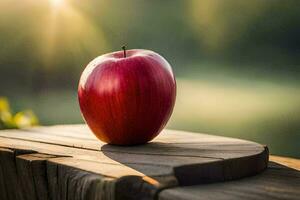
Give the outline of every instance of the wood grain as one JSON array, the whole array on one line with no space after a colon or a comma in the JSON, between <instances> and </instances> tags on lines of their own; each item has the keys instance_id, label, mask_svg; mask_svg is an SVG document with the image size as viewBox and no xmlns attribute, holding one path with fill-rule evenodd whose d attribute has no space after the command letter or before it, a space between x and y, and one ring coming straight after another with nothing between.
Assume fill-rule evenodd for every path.
<instances>
[{"instance_id":1,"label":"wood grain","mask_svg":"<svg viewBox=\"0 0 300 200\"><path fill-rule=\"evenodd\" d=\"M237 139L204 134L179 131L165 130L149 144L129 147L124 147L107 145L97 140L85 125L61 125L63 126L41 127L23 130L12 130L0 131L0 157L1 175L5 181L9 177L14 177L8 183L0 183L0 191L4 190L7 192L0 195L9 195L8 199L91 199L95 198L108 199L154 199L159 191L169 187L195 185L236 179L256 174L264 170L268 163L268 149L264 146L253 142ZM6 189L7 184L13 187ZM17 192L10 194L15 188ZM10 168L8 172L6 167Z\"/></svg>"},{"instance_id":2,"label":"wood grain","mask_svg":"<svg viewBox=\"0 0 300 200\"><path fill-rule=\"evenodd\" d=\"M271 157L270 155L270 161L277 162L275 163L280 163L282 165L296 170L300 170L300 163L299 159L288 158L286 157L272 155Z\"/></svg>"},{"instance_id":3,"label":"wood grain","mask_svg":"<svg viewBox=\"0 0 300 200\"><path fill-rule=\"evenodd\" d=\"M300 160L284 158L285 161L282 166L281 164L272 162L267 170L266 170L260 174L251 177L233 181L218 183L203 185L198 185L182 187L176 187L164 190L159 195L159 200L204 200L208 199L221 200L227 200L242 199L246 200L250 199L261 200L275 199L294 200L298 200L300 195L300 171L284 166L285 165L292 162L298 165ZM280 159L281 163L282 159Z\"/></svg>"},{"instance_id":4,"label":"wood grain","mask_svg":"<svg viewBox=\"0 0 300 200\"><path fill-rule=\"evenodd\" d=\"M27 154L21 155L16 157L16 164L18 177L20 180L20 186L23 190L24 195L25 199L31 200L32 199L45 200L49 199L48 186L46 168L46 160L51 158L55 158L57 156L35 153L31 154Z\"/></svg>"},{"instance_id":5,"label":"wood grain","mask_svg":"<svg viewBox=\"0 0 300 200\"><path fill-rule=\"evenodd\" d=\"M21 200L26 199L23 190L23 188L19 187L20 185L21 180L18 175L16 164L16 156L24 154L33 153L35 152L31 150L10 149L8 148L0 148L0 162L2 173L4 186L0 187L5 188L6 194L6 198L9 199L17 199Z\"/></svg>"}]
</instances>

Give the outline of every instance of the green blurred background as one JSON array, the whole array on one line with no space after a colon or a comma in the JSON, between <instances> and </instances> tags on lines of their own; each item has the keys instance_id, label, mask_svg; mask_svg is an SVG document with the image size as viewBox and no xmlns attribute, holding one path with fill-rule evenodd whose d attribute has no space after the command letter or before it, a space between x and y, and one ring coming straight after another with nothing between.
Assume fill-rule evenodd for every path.
<instances>
[{"instance_id":1,"label":"green blurred background","mask_svg":"<svg viewBox=\"0 0 300 200\"><path fill-rule=\"evenodd\" d=\"M179 129L248 139L269 145L272 154L282 155L300 158L300 0L272 1L262 0L243 1L235 0L154 0L150 1L142 0L105 0L0 0L0 95L8 98L14 111L28 108L34 111L43 125L74 123L82 123L76 93L79 75L89 61L101 54L119 50L124 43L130 48L141 48L154 50L162 55L171 63L177 77L178 93L175 109L167 128Z\"/></svg>"}]
</instances>

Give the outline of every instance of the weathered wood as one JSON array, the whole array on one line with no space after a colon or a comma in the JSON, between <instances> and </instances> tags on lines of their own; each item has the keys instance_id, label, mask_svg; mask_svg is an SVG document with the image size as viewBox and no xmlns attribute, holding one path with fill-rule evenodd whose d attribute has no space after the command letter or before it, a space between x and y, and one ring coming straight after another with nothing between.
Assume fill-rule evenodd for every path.
<instances>
[{"instance_id":1,"label":"weathered wood","mask_svg":"<svg viewBox=\"0 0 300 200\"><path fill-rule=\"evenodd\" d=\"M182 200L207 200L205 199L223 200L242 199L246 200L250 199L263 200L283 199L288 200L298 200L300 195L300 171L285 166L291 164L300 166L300 160L294 159L273 157L271 159L279 163L271 162L268 169L260 174L251 177L233 181L203 185L199 185L182 187L176 187L164 190L159 195L159 200L175 200L173 199Z\"/></svg>"},{"instance_id":2,"label":"weathered wood","mask_svg":"<svg viewBox=\"0 0 300 200\"><path fill-rule=\"evenodd\" d=\"M270 161L272 161L278 163L282 165L293 169L300 170L300 160L298 159L289 158L280 156L276 156L272 155L271 157L270 155Z\"/></svg>"},{"instance_id":3,"label":"weathered wood","mask_svg":"<svg viewBox=\"0 0 300 200\"><path fill-rule=\"evenodd\" d=\"M16 165L18 177L20 181L20 185L18 186L23 189L24 197L25 199L32 200L45 200L49 199L48 190L47 176L46 171L46 160L51 158L55 158L57 156L52 155L48 155L44 154L35 153L33 154L27 154L21 155L16 157Z\"/></svg>"},{"instance_id":4,"label":"weathered wood","mask_svg":"<svg viewBox=\"0 0 300 200\"><path fill-rule=\"evenodd\" d=\"M33 153L35 151L30 150L26 150L14 149L14 150L7 148L0 148L0 162L2 173L4 186L0 187L5 188L6 192L6 198L9 199L17 199L21 200L25 199L24 195L23 188L19 187L20 185L20 180L18 176L16 164L16 156L29 153Z\"/></svg>"},{"instance_id":5,"label":"weathered wood","mask_svg":"<svg viewBox=\"0 0 300 200\"><path fill-rule=\"evenodd\" d=\"M8 195L7 193L8 191L6 190L5 177L3 173L4 170L2 169L2 165L0 164L0 199L8 199ZM0 148L0 151L6 151L7 149ZM0 163L2 162L1 157L0 159Z\"/></svg>"},{"instance_id":6,"label":"weathered wood","mask_svg":"<svg viewBox=\"0 0 300 200\"><path fill-rule=\"evenodd\" d=\"M20 187L28 191L25 195L23 190L15 194L22 195L21 199L58 199L91 199L95 198L108 199L154 199L158 192L163 189L180 185L181 186L235 179L259 173L267 167L268 157L268 152L267 148L256 143L237 139L178 131L165 130L149 144L129 147L124 147L107 145L97 140L85 125L71 125L67 126L40 127L26 130L16 130L0 131L0 146L6 149L22 149L30 152L25 155L18 156L14 154L9 158L12 162L5 163L1 160L0 166L1 170L9 164L15 171L7 176L13 176L17 182L8 183L14 187ZM9 199L17 199L19 196L13 196ZM6 170L2 170L2 176Z\"/></svg>"},{"instance_id":7,"label":"weathered wood","mask_svg":"<svg viewBox=\"0 0 300 200\"><path fill-rule=\"evenodd\" d=\"M110 200L114 199L114 180L110 178L104 177L100 175L77 169L76 168L51 162L47 166L48 182L49 192L49 196L53 199L63 200L66 199L104 199Z\"/></svg>"}]
</instances>

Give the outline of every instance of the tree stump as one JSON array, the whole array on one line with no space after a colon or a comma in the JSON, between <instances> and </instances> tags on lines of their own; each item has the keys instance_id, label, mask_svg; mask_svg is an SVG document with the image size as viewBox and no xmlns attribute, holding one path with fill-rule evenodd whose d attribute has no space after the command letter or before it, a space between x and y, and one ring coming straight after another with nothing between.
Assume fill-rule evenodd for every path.
<instances>
[{"instance_id":1,"label":"tree stump","mask_svg":"<svg viewBox=\"0 0 300 200\"><path fill-rule=\"evenodd\" d=\"M250 141L204 134L170 130L163 130L161 134L148 144L128 147L107 145L96 139L86 125L58 125L60 126L39 127L21 130L6 130L0 131L0 199L24 200L45 199L154 199L175 199L171 194L176 194L178 188L210 186L208 183L224 182L227 186L227 181L234 180L258 174L267 168L269 155L267 147ZM199 192L197 188L196 197Z\"/></svg>"}]
</instances>

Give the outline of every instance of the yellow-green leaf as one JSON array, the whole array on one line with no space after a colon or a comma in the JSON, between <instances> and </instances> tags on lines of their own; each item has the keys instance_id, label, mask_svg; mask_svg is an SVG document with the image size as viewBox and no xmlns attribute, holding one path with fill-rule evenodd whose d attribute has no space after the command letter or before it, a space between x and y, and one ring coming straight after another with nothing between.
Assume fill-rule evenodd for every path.
<instances>
[{"instance_id":1,"label":"yellow-green leaf","mask_svg":"<svg viewBox=\"0 0 300 200\"><path fill-rule=\"evenodd\" d=\"M38 125L38 119L34 113L30 110L26 110L26 111L19 112L13 117L14 121L15 125L16 123L17 128L24 128L36 125Z\"/></svg>"},{"instance_id":2,"label":"yellow-green leaf","mask_svg":"<svg viewBox=\"0 0 300 200\"><path fill-rule=\"evenodd\" d=\"M3 97L0 97L0 112L5 111L10 111L10 106L8 101L7 98Z\"/></svg>"}]
</instances>

